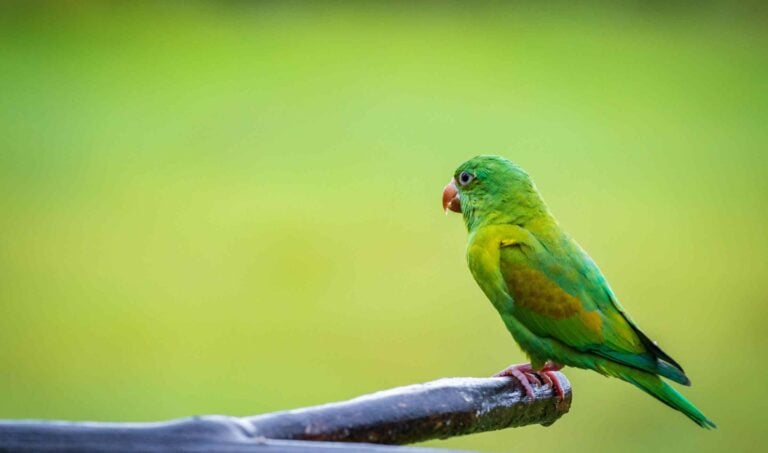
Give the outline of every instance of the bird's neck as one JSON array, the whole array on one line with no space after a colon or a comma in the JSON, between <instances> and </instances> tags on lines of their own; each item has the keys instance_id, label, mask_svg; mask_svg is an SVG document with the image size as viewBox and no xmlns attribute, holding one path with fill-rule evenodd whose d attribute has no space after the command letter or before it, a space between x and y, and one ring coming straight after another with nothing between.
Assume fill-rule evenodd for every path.
<instances>
[{"instance_id":1,"label":"bird's neck","mask_svg":"<svg viewBox=\"0 0 768 453\"><path fill-rule=\"evenodd\" d=\"M557 222L543 203L524 205L513 202L505 206L501 206L490 209L485 209L481 206L471 206L467 209L463 211L465 223L469 231L475 231L486 226L504 224L516 225L527 229L535 233L539 232L543 233L551 230L553 226L557 227Z\"/></svg>"}]
</instances>

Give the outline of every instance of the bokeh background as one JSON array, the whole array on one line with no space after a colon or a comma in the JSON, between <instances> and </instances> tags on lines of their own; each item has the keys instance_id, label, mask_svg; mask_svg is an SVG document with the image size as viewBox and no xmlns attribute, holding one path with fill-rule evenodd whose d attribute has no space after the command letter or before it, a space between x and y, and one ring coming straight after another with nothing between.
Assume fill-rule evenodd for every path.
<instances>
[{"instance_id":1,"label":"bokeh background","mask_svg":"<svg viewBox=\"0 0 768 453\"><path fill-rule=\"evenodd\" d=\"M499 153L523 165L533 176L555 214L601 266L625 306L644 329L685 366L695 385L682 391L721 427L709 433L627 384L581 370L567 370L575 388L572 412L550 428L535 426L429 443L436 446L494 451L745 451L765 445L768 404L765 388L768 308L768 203L768 16L754 5L708 2L698 4L592 3L541 8L530 4L386 3L158 3L4 2L0 8L0 417L139 421L209 413L244 415L334 401L385 388L451 376L485 376L524 358L469 274L464 257L466 234L459 216L444 216L439 205L440 191L460 162L480 153Z\"/></svg>"}]
</instances>

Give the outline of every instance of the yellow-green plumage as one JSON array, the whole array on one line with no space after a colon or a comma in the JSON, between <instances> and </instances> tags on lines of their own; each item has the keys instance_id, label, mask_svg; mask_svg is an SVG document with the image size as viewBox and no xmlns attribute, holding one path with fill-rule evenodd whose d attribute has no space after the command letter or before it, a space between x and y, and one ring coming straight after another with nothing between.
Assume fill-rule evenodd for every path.
<instances>
[{"instance_id":1,"label":"yellow-green plumage","mask_svg":"<svg viewBox=\"0 0 768 453\"><path fill-rule=\"evenodd\" d=\"M679 364L666 354L635 325L622 308L599 269L589 257L559 226L545 205L528 175L513 163L497 156L478 156L461 165L454 176L458 199L469 233L467 256L470 269L477 283L496 308L513 337L530 358L533 369L540 369L548 361L560 364L595 370L605 375L617 377L637 386L668 405L682 412L703 427L715 427L699 410L658 376L686 385L691 385Z\"/></svg>"}]
</instances>

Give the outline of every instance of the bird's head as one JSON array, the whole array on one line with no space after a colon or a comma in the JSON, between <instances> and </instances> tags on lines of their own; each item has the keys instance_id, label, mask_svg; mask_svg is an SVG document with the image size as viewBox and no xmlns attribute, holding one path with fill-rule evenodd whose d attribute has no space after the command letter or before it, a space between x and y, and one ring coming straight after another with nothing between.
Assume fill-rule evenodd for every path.
<instances>
[{"instance_id":1,"label":"bird's head","mask_svg":"<svg viewBox=\"0 0 768 453\"><path fill-rule=\"evenodd\" d=\"M469 230L482 225L501 223L508 223L522 225L539 216L548 212L529 175L521 168L507 159L492 155L481 155L468 160L457 168L452 179L444 188L442 197L443 209L463 214L466 225Z\"/></svg>"}]
</instances>

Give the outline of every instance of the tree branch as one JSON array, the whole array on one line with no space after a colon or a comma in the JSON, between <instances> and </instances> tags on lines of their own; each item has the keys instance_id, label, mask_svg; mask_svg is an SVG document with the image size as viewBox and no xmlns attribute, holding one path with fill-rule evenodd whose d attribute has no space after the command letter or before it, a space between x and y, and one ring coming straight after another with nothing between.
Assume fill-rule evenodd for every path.
<instances>
[{"instance_id":1,"label":"tree branch","mask_svg":"<svg viewBox=\"0 0 768 453\"><path fill-rule=\"evenodd\" d=\"M242 418L212 415L195 417L155 423L108 423L41 421L0 421L0 450L23 451L90 451L108 449L112 451L229 451L234 452L278 450L292 446L301 449L304 443L284 444L270 440L361 442L383 444L404 444L532 424L550 425L569 410L572 396L570 382L559 372L558 377L566 393L564 400L559 401L549 386L534 386L535 394L533 400L527 400L517 382L507 378L450 378L387 390L336 403Z\"/></svg>"}]
</instances>

